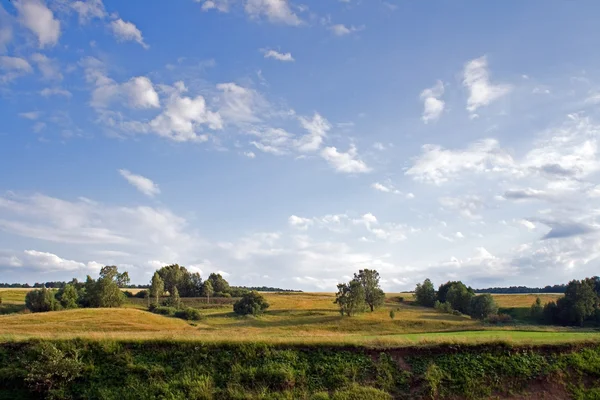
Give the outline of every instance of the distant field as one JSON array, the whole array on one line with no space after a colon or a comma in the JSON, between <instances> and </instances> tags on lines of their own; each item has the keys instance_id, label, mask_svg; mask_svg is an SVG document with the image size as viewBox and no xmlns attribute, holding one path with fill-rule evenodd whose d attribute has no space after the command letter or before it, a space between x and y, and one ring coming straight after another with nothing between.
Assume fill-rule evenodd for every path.
<instances>
[{"instance_id":1,"label":"distant field","mask_svg":"<svg viewBox=\"0 0 600 400\"><path fill-rule=\"evenodd\" d=\"M117 309L83 309L35 314L23 313L0 316L0 339L22 339L34 337L57 338L85 337L89 338L138 339L168 338L181 340L224 341L260 341L272 343L345 343L399 346L420 343L459 342L475 343L501 340L519 343L551 343L590 340L600 340L600 333L575 329L522 325L497 328L484 325L468 317L437 313L434 309L422 308L406 302L411 299L405 294L390 294L384 307L372 313L368 312L351 318L341 317L333 301L335 297L333 293L264 293L271 306L262 317L239 317L233 314L231 305L215 305L211 308L202 310L204 317L201 321L191 324L179 319L164 317L143 310L143 302L131 303L129 307ZM537 296L521 295L507 295L497 299L504 304L530 306ZM11 301L22 291L9 290ZM393 309L396 315L394 320L390 319L389 312ZM405 297L405 302L397 302L397 296Z\"/></svg>"}]
</instances>

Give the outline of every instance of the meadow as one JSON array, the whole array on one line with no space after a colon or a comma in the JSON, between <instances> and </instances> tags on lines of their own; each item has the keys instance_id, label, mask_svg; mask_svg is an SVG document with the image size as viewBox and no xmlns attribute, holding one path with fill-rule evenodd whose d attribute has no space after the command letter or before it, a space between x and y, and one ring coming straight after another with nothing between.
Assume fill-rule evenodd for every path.
<instances>
[{"instance_id":1,"label":"meadow","mask_svg":"<svg viewBox=\"0 0 600 400\"><path fill-rule=\"evenodd\" d=\"M200 321L191 322L150 313L145 310L148 300L131 298L124 307L116 309L79 309L45 313L29 313L24 310L24 299L27 289L0 289L3 303L0 307L12 310L16 307L20 312L0 315L0 339L17 340L36 338L60 339L79 338L106 339L153 339L196 340L213 343L234 342L357 344L378 347L412 346L433 343L481 343L501 341L513 343L561 343L587 341L600 341L600 332L591 330L533 325L524 321L500 326L486 325L469 317L440 313L435 310L414 305L411 293L388 293L384 307L352 317L342 317L333 301L335 297L333 293L262 293L271 305L262 316L236 316L232 311L231 298L228 304L206 304L206 299L182 299L187 306L200 308L203 316ZM517 309L527 311L538 295L494 295L501 309ZM543 302L555 300L559 295L539 295ZM392 309L395 313L394 320L389 316Z\"/></svg>"}]
</instances>

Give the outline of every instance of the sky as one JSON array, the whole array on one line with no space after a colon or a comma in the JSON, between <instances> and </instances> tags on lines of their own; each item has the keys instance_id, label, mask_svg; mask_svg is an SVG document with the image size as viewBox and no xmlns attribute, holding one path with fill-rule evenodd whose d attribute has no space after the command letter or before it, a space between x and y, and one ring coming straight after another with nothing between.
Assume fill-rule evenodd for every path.
<instances>
[{"instance_id":1,"label":"sky","mask_svg":"<svg viewBox=\"0 0 600 400\"><path fill-rule=\"evenodd\" d=\"M176 262L205 277L217 271L233 284L332 292L361 268L377 269L387 292L407 290L429 277L437 285L457 278L474 287L522 285L540 287L599 274L600 254L600 93L598 1L545 0L488 2L461 0L418 1L398 0L142 0L0 0L0 282L41 282L95 276L103 264L129 271L133 283L146 284L156 268Z\"/></svg>"}]
</instances>

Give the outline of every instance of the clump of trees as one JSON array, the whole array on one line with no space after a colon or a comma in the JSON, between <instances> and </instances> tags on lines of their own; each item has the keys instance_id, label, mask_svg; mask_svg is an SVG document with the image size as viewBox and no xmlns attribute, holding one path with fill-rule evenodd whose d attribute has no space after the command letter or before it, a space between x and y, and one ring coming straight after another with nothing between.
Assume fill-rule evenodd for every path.
<instances>
[{"instance_id":1,"label":"clump of trees","mask_svg":"<svg viewBox=\"0 0 600 400\"><path fill-rule=\"evenodd\" d=\"M582 326L587 323L600 324L600 277L595 277L579 280L572 280L566 285L565 295L557 300L556 302L552 301L545 305L540 315L539 309L541 302L536 301L531 310L531 317L550 324L565 325L577 325Z\"/></svg>"},{"instance_id":2,"label":"clump of trees","mask_svg":"<svg viewBox=\"0 0 600 400\"><path fill-rule=\"evenodd\" d=\"M52 290L44 287L28 292L25 300L27 308L32 312L44 312L83 307L96 308L101 308L120 307L126 298L120 288L129 283L129 277L127 272L119 273L117 266L105 266L100 271L99 278L95 280L88 276L84 283L78 282L76 278L64 285L58 290Z\"/></svg>"},{"instance_id":3,"label":"clump of trees","mask_svg":"<svg viewBox=\"0 0 600 400\"><path fill-rule=\"evenodd\" d=\"M417 284L415 291L415 300L417 304L427 307L433 307L438 311L455 314L465 314L477 319L483 320L493 315L497 315L498 307L493 297L489 294L476 295L473 289L460 281L450 281L439 286L436 293L433 283L428 278L421 284Z\"/></svg>"},{"instance_id":4,"label":"clump of trees","mask_svg":"<svg viewBox=\"0 0 600 400\"><path fill-rule=\"evenodd\" d=\"M363 312L367 309L374 312L374 309L383 305L385 298L385 294L381 288L379 283L380 279L379 273L375 270L364 269L358 272L350 282L346 283L341 283L337 285L338 290L334 303L339 306L341 315L351 316Z\"/></svg>"},{"instance_id":5,"label":"clump of trees","mask_svg":"<svg viewBox=\"0 0 600 400\"><path fill-rule=\"evenodd\" d=\"M255 291L251 291L243 295L241 299L234 303L233 309L236 314L241 315L252 315L256 316L262 314L270 305L262 295Z\"/></svg>"}]
</instances>

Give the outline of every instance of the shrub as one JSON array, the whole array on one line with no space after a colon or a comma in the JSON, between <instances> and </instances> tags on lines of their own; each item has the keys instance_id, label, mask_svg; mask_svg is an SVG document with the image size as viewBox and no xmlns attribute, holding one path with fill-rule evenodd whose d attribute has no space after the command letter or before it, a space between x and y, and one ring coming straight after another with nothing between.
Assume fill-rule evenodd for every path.
<instances>
[{"instance_id":1,"label":"shrub","mask_svg":"<svg viewBox=\"0 0 600 400\"><path fill-rule=\"evenodd\" d=\"M201 319L202 315L199 310L191 307L187 307L186 309L180 310L175 311L174 315L175 317L190 321L197 321Z\"/></svg>"},{"instance_id":2,"label":"shrub","mask_svg":"<svg viewBox=\"0 0 600 400\"><path fill-rule=\"evenodd\" d=\"M134 294L130 291L125 291L122 293L126 296L125 297L129 298L133 298L134 296Z\"/></svg>"},{"instance_id":3,"label":"shrub","mask_svg":"<svg viewBox=\"0 0 600 400\"><path fill-rule=\"evenodd\" d=\"M499 314L494 314L487 317L484 321L485 322L491 324L501 324L512 323L513 321L512 317L510 315L501 313Z\"/></svg>"},{"instance_id":4,"label":"shrub","mask_svg":"<svg viewBox=\"0 0 600 400\"><path fill-rule=\"evenodd\" d=\"M177 309L173 307L159 306L155 306L151 311L154 313L161 315L170 316L174 316L177 310Z\"/></svg>"},{"instance_id":5,"label":"shrub","mask_svg":"<svg viewBox=\"0 0 600 400\"><path fill-rule=\"evenodd\" d=\"M404 302L404 300L405 300L403 296L400 296L396 299L398 299L398 302Z\"/></svg>"},{"instance_id":6,"label":"shrub","mask_svg":"<svg viewBox=\"0 0 600 400\"><path fill-rule=\"evenodd\" d=\"M53 291L49 290L44 287L44 288L28 292L25 299L26 307L32 312L44 312L53 311L58 309L59 305L55 298Z\"/></svg>"},{"instance_id":7,"label":"shrub","mask_svg":"<svg viewBox=\"0 0 600 400\"><path fill-rule=\"evenodd\" d=\"M452 310L451 314L457 316L461 316L463 315L460 311L456 310Z\"/></svg>"},{"instance_id":8,"label":"shrub","mask_svg":"<svg viewBox=\"0 0 600 400\"><path fill-rule=\"evenodd\" d=\"M541 303L541 299L537 296L535 303L531 305L530 313L530 317L534 320L539 321L543 319L544 309L544 308Z\"/></svg>"},{"instance_id":9,"label":"shrub","mask_svg":"<svg viewBox=\"0 0 600 400\"><path fill-rule=\"evenodd\" d=\"M389 394L381 390L372 387L364 386L360 386L356 385L348 389L337 391L334 394L331 398L333 400L391 400L392 398Z\"/></svg>"},{"instance_id":10,"label":"shrub","mask_svg":"<svg viewBox=\"0 0 600 400\"><path fill-rule=\"evenodd\" d=\"M148 290L142 290L138 292L133 296L136 298L140 298L144 299L148 297L149 293L148 294Z\"/></svg>"},{"instance_id":11,"label":"shrub","mask_svg":"<svg viewBox=\"0 0 600 400\"><path fill-rule=\"evenodd\" d=\"M470 307L469 306L471 316L477 319L483 320L489 316L497 313L498 307L496 303L491 294L486 293L472 297Z\"/></svg>"},{"instance_id":12,"label":"shrub","mask_svg":"<svg viewBox=\"0 0 600 400\"><path fill-rule=\"evenodd\" d=\"M72 284L68 284L61 288L55 297L59 299L61 306L65 309L69 309L78 308L79 296L76 288Z\"/></svg>"},{"instance_id":13,"label":"shrub","mask_svg":"<svg viewBox=\"0 0 600 400\"><path fill-rule=\"evenodd\" d=\"M445 302L443 303L439 301L436 301L434 304L434 308L438 311L443 313L447 313L451 314L454 311L451 304L449 302Z\"/></svg>"},{"instance_id":14,"label":"shrub","mask_svg":"<svg viewBox=\"0 0 600 400\"><path fill-rule=\"evenodd\" d=\"M259 315L270 306L266 301L262 295L255 291L246 294L238 301L234 304L233 308L235 313L239 315Z\"/></svg>"},{"instance_id":15,"label":"shrub","mask_svg":"<svg viewBox=\"0 0 600 400\"><path fill-rule=\"evenodd\" d=\"M393 310L392 309L389 313L390 318L393 320L395 319L395 311Z\"/></svg>"},{"instance_id":16,"label":"shrub","mask_svg":"<svg viewBox=\"0 0 600 400\"><path fill-rule=\"evenodd\" d=\"M25 380L33 391L43 393L48 398L66 398L62 392L66 389L69 383L77 378L81 373L83 368L83 364L80 360L77 352L65 353L52 344L47 342L40 342L33 350L36 355L33 361L29 361L25 365L27 372Z\"/></svg>"},{"instance_id":17,"label":"shrub","mask_svg":"<svg viewBox=\"0 0 600 400\"><path fill-rule=\"evenodd\" d=\"M434 307L436 300L436 294L435 289L430 279L424 279L426 280L422 283L417 284L415 291L415 299L416 303L422 306L429 307Z\"/></svg>"}]
</instances>

